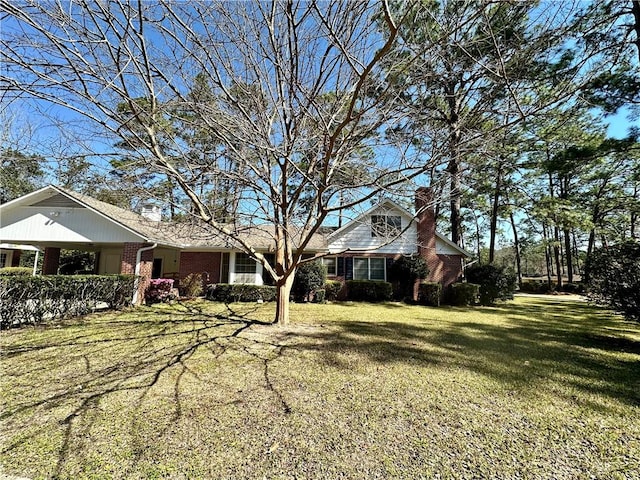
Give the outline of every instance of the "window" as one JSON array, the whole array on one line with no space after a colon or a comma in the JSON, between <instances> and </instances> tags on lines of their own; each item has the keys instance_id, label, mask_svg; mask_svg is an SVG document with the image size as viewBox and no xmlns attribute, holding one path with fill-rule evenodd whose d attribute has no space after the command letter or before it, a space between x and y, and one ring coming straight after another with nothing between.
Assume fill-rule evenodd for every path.
<instances>
[{"instance_id":1,"label":"window","mask_svg":"<svg viewBox=\"0 0 640 480\"><path fill-rule=\"evenodd\" d=\"M371 237L391 237L399 234L401 230L401 217L398 215L371 215Z\"/></svg>"},{"instance_id":2,"label":"window","mask_svg":"<svg viewBox=\"0 0 640 480\"><path fill-rule=\"evenodd\" d=\"M336 276L337 274L337 258L335 257L323 257L322 259L322 263L325 267L327 271L327 275L330 276Z\"/></svg>"},{"instance_id":3,"label":"window","mask_svg":"<svg viewBox=\"0 0 640 480\"><path fill-rule=\"evenodd\" d=\"M385 273L386 267L386 259L377 257L368 257L364 258L354 258L353 263L353 276L354 280L368 280L385 281L386 277Z\"/></svg>"},{"instance_id":4,"label":"window","mask_svg":"<svg viewBox=\"0 0 640 480\"><path fill-rule=\"evenodd\" d=\"M243 273L256 274L256 262L250 256L245 253L236 253L235 258L235 273Z\"/></svg>"},{"instance_id":5,"label":"window","mask_svg":"<svg viewBox=\"0 0 640 480\"><path fill-rule=\"evenodd\" d=\"M7 253L0 253L0 268L3 268L7 266L7 257L8 259Z\"/></svg>"}]
</instances>

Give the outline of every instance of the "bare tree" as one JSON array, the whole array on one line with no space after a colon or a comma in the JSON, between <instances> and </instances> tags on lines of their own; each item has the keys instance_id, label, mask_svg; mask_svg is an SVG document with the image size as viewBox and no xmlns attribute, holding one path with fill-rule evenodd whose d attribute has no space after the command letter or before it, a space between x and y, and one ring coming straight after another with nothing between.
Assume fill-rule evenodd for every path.
<instances>
[{"instance_id":1,"label":"bare tree","mask_svg":"<svg viewBox=\"0 0 640 480\"><path fill-rule=\"evenodd\" d=\"M96 152L117 153L103 146L126 143L127 155L152 174L171 178L193 205L190 213L254 257L274 279L278 289L276 322L287 323L289 294L296 268L302 261L302 253L327 216L357 206L427 170L423 160L417 161L411 149L382 135L387 127L401 120L404 108L390 85L385 83L380 64L392 49L404 18L391 12L385 0L377 3L333 0L326 2L150 2L122 1L43 3L35 0L18 4L3 3L2 64L3 99L12 109L29 104L51 104L50 114L71 123L83 119L77 134L95 140ZM204 173L237 185L238 201L235 227L218 222L202 191L193 187ZM239 232L239 226L266 222L274 225L275 262L270 262ZM173 127L188 122L201 133L205 128L211 145L216 145L216 155L192 155L190 143ZM383 153L367 164L368 175L353 175L364 150L380 149ZM189 93L197 76L211 91L210 97L201 101ZM177 113L188 109L188 117Z\"/></svg>"}]
</instances>

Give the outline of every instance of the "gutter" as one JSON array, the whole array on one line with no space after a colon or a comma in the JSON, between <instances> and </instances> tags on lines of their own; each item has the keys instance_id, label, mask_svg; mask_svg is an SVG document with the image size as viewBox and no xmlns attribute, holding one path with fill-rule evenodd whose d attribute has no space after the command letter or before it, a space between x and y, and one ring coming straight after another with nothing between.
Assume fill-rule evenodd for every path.
<instances>
[{"instance_id":1,"label":"gutter","mask_svg":"<svg viewBox=\"0 0 640 480\"><path fill-rule=\"evenodd\" d=\"M132 301L132 305L137 305L139 294L139 277L140 273L141 265L140 266L141 260L142 252L155 249L158 245L156 241L151 246L143 247L138 250L136 254L136 262L135 269L134 273L136 278L134 284L134 291Z\"/></svg>"}]
</instances>

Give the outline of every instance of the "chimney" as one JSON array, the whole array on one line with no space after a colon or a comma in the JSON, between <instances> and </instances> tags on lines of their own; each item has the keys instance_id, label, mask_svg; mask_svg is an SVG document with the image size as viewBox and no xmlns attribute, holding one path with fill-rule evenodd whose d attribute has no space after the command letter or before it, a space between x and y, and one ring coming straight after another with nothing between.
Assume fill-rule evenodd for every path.
<instances>
[{"instance_id":1,"label":"chimney","mask_svg":"<svg viewBox=\"0 0 640 480\"><path fill-rule=\"evenodd\" d=\"M152 203L148 202L143 204L141 210L141 215L145 218L151 221L157 222L161 222L162 216L161 207Z\"/></svg>"},{"instance_id":2,"label":"chimney","mask_svg":"<svg viewBox=\"0 0 640 480\"><path fill-rule=\"evenodd\" d=\"M416 210L418 254L426 260L429 270L433 273L437 267L439 260L436 254L436 223L432 192L430 188L425 187L421 187L416 190L415 197L415 206Z\"/></svg>"}]
</instances>

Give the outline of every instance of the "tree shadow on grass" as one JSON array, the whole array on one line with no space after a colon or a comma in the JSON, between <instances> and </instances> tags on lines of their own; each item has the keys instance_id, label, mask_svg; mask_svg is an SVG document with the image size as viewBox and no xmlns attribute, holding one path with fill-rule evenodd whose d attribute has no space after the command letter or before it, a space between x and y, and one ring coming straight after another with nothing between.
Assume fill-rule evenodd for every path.
<instances>
[{"instance_id":1,"label":"tree shadow on grass","mask_svg":"<svg viewBox=\"0 0 640 480\"><path fill-rule=\"evenodd\" d=\"M309 333L296 347L315 350L330 363L335 364L336 354L351 352L384 364L398 362L449 366L453 368L463 368L489 377L510 388L533 394L540 388L548 388L550 383L564 392L574 401L588 402L585 395L601 395L631 405L640 405L640 341L636 340L640 332L638 326L585 304L564 301L552 303L509 304L472 309L445 308L447 312L458 311L467 319L472 311L474 320L447 321L441 324L432 317L423 321L408 322L355 320L334 322L334 330ZM496 315L503 320L496 323Z\"/></svg>"},{"instance_id":2,"label":"tree shadow on grass","mask_svg":"<svg viewBox=\"0 0 640 480\"><path fill-rule=\"evenodd\" d=\"M157 387L166 390L168 378L171 391L172 412L153 433L160 438L181 418L183 409L181 395L182 384L188 376L199 381L200 375L192 367L194 355L205 355L209 362L215 363L227 354L234 355L240 352L251 361L259 362L263 387L285 414L290 413L290 408L270 377L269 365L287 347L274 343L267 343L254 348L260 341L240 336L254 325L266 326L270 323L252 317L253 310L234 311L230 306L218 313L209 313L202 309L177 305L176 308L150 308L132 315L95 316L83 322L74 321L38 328L48 335L40 335L32 339L29 344L18 343L6 346L2 351L3 363L9 367L3 372L19 393L0 415L8 441L1 446L3 454L27 445L37 436L47 435L50 424L37 421L37 416L55 416L64 432L56 463L44 476L63 477L69 459L82 459L91 430L100 414L100 403L109 396L123 394L131 399L131 408L138 413L131 416L133 431L140 426L133 423L146 420L144 409L155 400L153 390ZM143 449L137 449L135 456L143 454Z\"/></svg>"}]
</instances>

